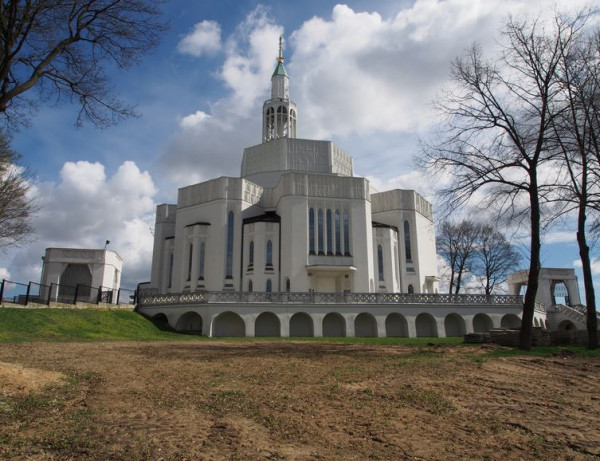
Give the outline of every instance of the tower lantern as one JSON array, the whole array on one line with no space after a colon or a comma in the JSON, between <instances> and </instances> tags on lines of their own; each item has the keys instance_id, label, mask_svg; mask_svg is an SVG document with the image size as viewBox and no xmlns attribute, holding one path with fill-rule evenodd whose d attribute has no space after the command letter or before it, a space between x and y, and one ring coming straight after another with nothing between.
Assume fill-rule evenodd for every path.
<instances>
[{"instance_id":1,"label":"tower lantern","mask_svg":"<svg viewBox=\"0 0 600 461\"><path fill-rule=\"evenodd\" d=\"M297 113L296 104L290 100L289 91L289 79L283 63L285 59L283 55L283 38L279 37L279 53L277 59L277 64L271 79L272 84L271 93L271 99L264 102L263 109L263 142L284 137L296 138L296 133Z\"/></svg>"}]
</instances>

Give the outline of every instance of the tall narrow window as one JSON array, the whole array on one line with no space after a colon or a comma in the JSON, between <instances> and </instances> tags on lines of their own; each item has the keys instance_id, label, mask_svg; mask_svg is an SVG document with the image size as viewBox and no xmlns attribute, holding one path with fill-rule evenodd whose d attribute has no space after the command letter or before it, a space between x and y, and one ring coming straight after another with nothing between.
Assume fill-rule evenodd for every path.
<instances>
[{"instance_id":1,"label":"tall narrow window","mask_svg":"<svg viewBox=\"0 0 600 461\"><path fill-rule=\"evenodd\" d=\"M234 230L234 214L231 210L228 215L227 233L226 266L226 278L230 279L233 278L233 252Z\"/></svg>"},{"instance_id":2,"label":"tall narrow window","mask_svg":"<svg viewBox=\"0 0 600 461\"><path fill-rule=\"evenodd\" d=\"M328 209L326 213L326 231L327 239L326 237L327 247L327 254L332 256L333 252L333 241L332 243L333 238L332 217L332 213L330 209Z\"/></svg>"},{"instance_id":3,"label":"tall narrow window","mask_svg":"<svg viewBox=\"0 0 600 461\"><path fill-rule=\"evenodd\" d=\"M340 211L336 209L335 212L335 241L336 255L342 255L341 236Z\"/></svg>"},{"instance_id":4,"label":"tall narrow window","mask_svg":"<svg viewBox=\"0 0 600 461\"><path fill-rule=\"evenodd\" d=\"M204 280L204 276L205 256L205 242L201 242L200 246L199 255L199 280Z\"/></svg>"},{"instance_id":5,"label":"tall narrow window","mask_svg":"<svg viewBox=\"0 0 600 461\"><path fill-rule=\"evenodd\" d=\"M248 285L248 291L251 292L253 291L253 284L252 280L249 280Z\"/></svg>"},{"instance_id":6,"label":"tall narrow window","mask_svg":"<svg viewBox=\"0 0 600 461\"><path fill-rule=\"evenodd\" d=\"M191 279L192 266L193 256L193 244L190 244L189 247L188 267L187 276L187 281L190 281Z\"/></svg>"},{"instance_id":7,"label":"tall narrow window","mask_svg":"<svg viewBox=\"0 0 600 461\"><path fill-rule=\"evenodd\" d=\"M266 292L268 293L272 292L272 284L271 279L268 279L266 283Z\"/></svg>"},{"instance_id":8,"label":"tall narrow window","mask_svg":"<svg viewBox=\"0 0 600 461\"><path fill-rule=\"evenodd\" d=\"M384 281L384 269L383 254L383 250L382 245L378 245L377 248L378 268L378 276L379 281Z\"/></svg>"},{"instance_id":9,"label":"tall narrow window","mask_svg":"<svg viewBox=\"0 0 600 461\"><path fill-rule=\"evenodd\" d=\"M350 256L350 239L349 218L349 214L347 210L344 210L343 215L344 238L344 248L345 250L344 255L346 256Z\"/></svg>"},{"instance_id":10,"label":"tall narrow window","mask_svg":"<svg viewBox=\"0 0 600 461\"><path fill-rule=\"evenodd\" d=\"M408 286L408 294L414 294L414 288L412 284Z\"/></svg>"},{"instance_id":11,"label":"tall narrow window","mask_svg":"<svg viewBox=\"0 0 600 461\"><path fill-rule=\"evenodd\" d=\"M397 246L398 245L394 244L394 253L393 251L394 259L393 257L394 263L394 269L395 279L400 287L399 261L398 263L398 251Z\"/></svg>"},{"instance_id":12,"label":"tall narrow window","mask_svg":"<svg viewBox=\"0 0 600 461\"><path fill-rule=\"evenodd\" d=\"M404 234L405 254L405 258L407 262L412 262L411 245L410 227L408 221L404 221Z\"/></svg>"},{"instance_id":13,"label":"tall narrow window","mask_svg":"<svg viewBox=\"0 0 600 461\"><path fill-rule=\"evenodd\" d=\"M272 268L272 242L270 239L267 243L266 250L266 266Z\"/></svg>"},{"instance_id":14,"label":"tall narrow window","mask_svg":"<svg viewBox=\"0 0 600 461\"><path fill-rule=\"evenodd\" d=\"M249 246L249 260L248 269L250 269L253 267L254 257L254 242L252 241L250 241Z\"/></svg>"},{"instance_id":15,"label":"tall narrow window","mask_svg":"<svg viewBox=\"0 0 600 461\"><path fill-rule=\"evenodd\" d=\"M172 286L173 273L174 259L174 254L172 253L170 253L169 261L169 265L168 284L168 288L171 288Z\"/></svg>"},{"instance_id":16,"label":"tall narrow window","mask_svg":"<svg viewBox=\"0 0 600 461\"><path fill-rule=\"evenodd\" d=\"M315 240L314 236L315 226L315 222L314 209L310 207L309 212L309 253L314 255L315 251Z\"/></svg>"},{"instance_id":17,"label":"tall narrow window","mask_svg":"<svg viewBox=\"0 0 600 461\"><path fill-rule=\"evenodd\" d=\"M286 292L290 292L291 290L291 283L289 278L287 278L286 281Z\"/></svg>"},{"instance_id":18,"label":"tall narrow window","mask_svg":"<svg viewBox=\"0 0 600 461\"><path fill-rule=\"evenodd\" d=\"M323 230L323 210L319 208L318 213L318 251L319 255L324 253Z\"/></svg>"}]
</instances>

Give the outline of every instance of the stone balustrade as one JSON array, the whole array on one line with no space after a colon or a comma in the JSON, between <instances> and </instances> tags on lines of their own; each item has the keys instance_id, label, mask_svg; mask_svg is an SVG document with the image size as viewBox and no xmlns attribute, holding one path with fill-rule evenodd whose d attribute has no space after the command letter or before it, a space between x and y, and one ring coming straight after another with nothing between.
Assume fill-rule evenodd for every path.
<instances>
[{"instance_id":1,"label":"stone balustrade","mask_svg":"<svg viewBox=\"0 0 600 461\"><path fill-rule=\"evenodd\" d=\"M318 293L314 292L298 293L279 292L275 293L257 292L194 292L190 293L155 294L140 295L138 306L176 305L189 304L218 304L235 303L246 304L250 303L297 304L373 304L377 305L386 304L400 304L413 305L420 304L441 305L457 304L466 305L523 305L523 297L519 295L451 294L415 294L393 293Z\"/></svg>"}]
</instances>

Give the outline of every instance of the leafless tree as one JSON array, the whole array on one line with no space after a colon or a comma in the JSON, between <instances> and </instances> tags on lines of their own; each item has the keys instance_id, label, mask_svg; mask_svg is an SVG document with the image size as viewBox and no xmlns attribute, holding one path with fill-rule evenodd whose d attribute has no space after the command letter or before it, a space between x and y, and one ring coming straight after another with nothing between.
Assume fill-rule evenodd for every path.
<instances>
[{"instance_id":1,"label":"leafless tree","mask_svg":"<svg viewBox=\"0 0 600 461\"><path fill-rule=\"evenodd\" d=\"M483 282L486 295L490 295L495 289L499 285L505 282L508 275L516 269L521 259L521 255L517 252L502 233L490 225L482 225L480 229L477 245L477 251L475 255L474 274L483 276Z\"/></svg>"},{"instance_id":2,"label":"leafless tree","mask_svg":"<svg viewBox=\"0 0 600 461\"><path fill-rule=\"evenodd\" d=\"M11 150L8 139L0 133L0 248L17 245L27 240L33 231L29 221L32 214L35 210L35 206L30 194L31 185L26 176L26 171L22 166L18 165L19 155Z\"/></svg>"},{"instance_id":3,"label":"leafless tree","mask_svg":"<svg viewBox=\"0 0 600 461\"><path fill-rule=\"evenodd\" d=\"M437 253L445 259L450 269L449 294L460 292L463 276L466 272L471 270L476 257L478 243L481 226L469 220L463 220L457 223L446 221L442 224L437 235Z\"/></svg>"},{"instance_id":4,"label":"leafless tree","mask_svg":"<svg viewBox=\"0 0 600 461\"><path fill-rule=\"evenodd\" d=\"M578 32L578 23L557 16L550 33L544 28L548 25L538 20L519 20L511 17L503 28L500 43L503 47L502 51L490 61L486 61L479 47L474 45L465 56L457 59L452 66L453 85L437 102L446 120L436 139L424 145L422 162L434 173L447 175L451 181L449 186L440 191L446 206L452 209L470 203L522 221L527 224L530 236L529 243L530 252L528 281L525 296L519 348L531 349L531 333L540 266L541 232L547 195L553 192L559 180L556 154L548 149L548 138L551 133L555 106L558 101L560 90L556 77L563 44L574 40Z\"/></svg>"},{"instance_id":5,"label":"leafless tree","mask_svg":"<svg viewBox=\"0 0 600 461\"><path fill-rule=\"evenodd\" d=\"M559 199L564 205L563 212L567 215L576 213L577 231L577 239L582 268L586 299L587 315L588 347L592 349L598 349L598 329L595 296L590 253L587 236L589 225L588 217L590 213L600 211L600 54L600 35L596 32L575 42L566 44L562 48L558 77L563 89L563 102L564 110L559 111L554 121L555 147L563 156L564 169L568 174Z\"/></svg>"},{"instance_id":6,"label":"leafless tree","mask_svg":"<svg viewBox=\"0 0 600 461\"><path fill-rule=\"evenodd\" d=\"M125 68L137 63L141 57L155 46L165 26L159 19L159 0L0 0L0 44L2 51L0 62L0 111L8 128L29 122L40 101L57 103L65 99L78 102L80 106L77 125L86 120L103 127L135 114L134 108L123 104L114 94L105 71L106 66Z\"/></svg>"}]
</instances>

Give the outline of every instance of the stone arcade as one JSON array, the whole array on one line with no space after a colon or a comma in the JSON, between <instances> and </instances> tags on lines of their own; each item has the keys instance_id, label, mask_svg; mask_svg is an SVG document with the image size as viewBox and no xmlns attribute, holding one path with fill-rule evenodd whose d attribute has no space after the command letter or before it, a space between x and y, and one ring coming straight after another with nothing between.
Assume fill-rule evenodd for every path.
<instances>
[{"instance_id":1,"label":"stone arcade","mask_svg":"<svg viewBox=\"0 0 600 461\"><path fill-rule=\"evenodd\" d=\"M264 103L262 113L262 144L244 149L240 177L222 177L179 189L177 205L163 204L157 207L151 281L144 289L137 309L146 315L163 317L178 331L195 331L212 336L454 336L501 327L519 327L522 308L521 296L439 295L432 205L413 190L374 191L367 179L354 175L353 158L332 142L296 138L299 112L289 93L289 78L285 69L280 40L280 50L272 80L271 98ZM535 312L539 322L545 321L545 311Z\"/></svg>"}]
</instances>

